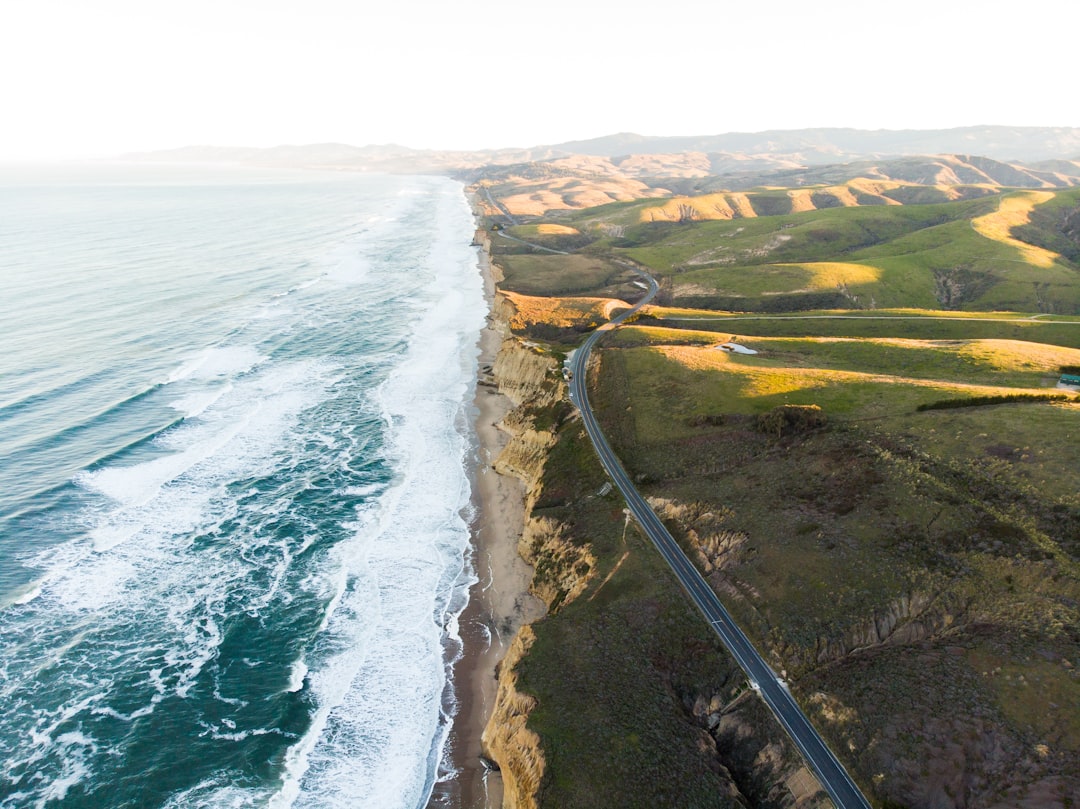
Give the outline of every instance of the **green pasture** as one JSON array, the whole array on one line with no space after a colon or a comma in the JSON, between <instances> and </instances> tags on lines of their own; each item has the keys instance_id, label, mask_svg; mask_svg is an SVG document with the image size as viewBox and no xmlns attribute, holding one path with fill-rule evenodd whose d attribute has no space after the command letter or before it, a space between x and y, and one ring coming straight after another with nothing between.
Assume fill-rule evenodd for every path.
<instances>
[{"instance_id":1,"label":"green pasture","mask_svg":"<svg viewBox=\"0 0 1080 809\"><path fill-rule=\"evenodd\" d=\"M599 257L580 255L503 254L495 259L504 272L503 288L523 294L540 296L585 295L607 296L614 288L628 281L637 279L636 275L625 268Z\"/></svg>"},{"instance_id":2,"label":"green pasture","mask_svg":"<svg viewBox=\"0 0 1080 809\"><path fill-rule=\"evenodd\" d=\"M953 313L929 310L821 311L776 315L759 315L691 310L668 307L650 307L647 316L659 326L716 332L721 335L782 336L801 336L877 338L911 338L933 340L1001 339L1025 341L1080 349L1080 317L1028 315L1009 312L969 313Z\"/></svg>"},{"instance_id":3,"label":"green pasture","mask_svg":"<svg viewBox=\"0 0 1080 809\"><path fill-rule=\"evenodd\" d=\"M995 199L931 205L834 208L777 216L688 223L644 223L627 230L623 240L614 244L629 256L666 275L688 269L688 263L696 260L704 263L732 256L739 265L836 260L855 251L890 242L908 234L971 218L994 210Z\"/></svg>"}]
</instances>

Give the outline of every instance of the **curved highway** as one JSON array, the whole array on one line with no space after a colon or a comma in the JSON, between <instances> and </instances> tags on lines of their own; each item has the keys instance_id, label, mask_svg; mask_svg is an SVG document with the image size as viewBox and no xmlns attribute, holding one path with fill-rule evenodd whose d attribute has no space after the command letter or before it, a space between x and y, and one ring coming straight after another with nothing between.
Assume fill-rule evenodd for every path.
<instances>
[{"instance_id":1,"label":"curved highway","mask_svg":"<svg viewBox=\"0 0 1080 809\"><path fill-rule=\"evenodd\" d=\"M651 300L658 291L657 282L651 276L623 262L618 262L636 271L648 284L648 292L637 304L592 333L575 352L570 363L570 397L580 411L586 429L604 467L623 495L633 515L672 569L686 591L747 675L752 688L759 693L788 733L821 783L839 809L869 809L870 805L847 773L802 712L785 684L770 668L735 623L712 589L683 552L669 532L635 487L609 445L589 404L587 392L587 363L592 349L605 332L613 329Z\"/></svg>"}]
</instances>

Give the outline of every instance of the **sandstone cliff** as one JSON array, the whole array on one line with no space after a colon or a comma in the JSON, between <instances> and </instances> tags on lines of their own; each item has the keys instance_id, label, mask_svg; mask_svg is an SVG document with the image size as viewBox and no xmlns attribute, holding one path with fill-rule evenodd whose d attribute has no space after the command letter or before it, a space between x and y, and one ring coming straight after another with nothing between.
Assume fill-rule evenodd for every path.
<instances>
[{"instance_id":1,"label":"sandstone cliff","mask_svg":"<svg viewBox=\"0 0 1080 809\"><path fill-rule=\"evenodd\" d=\"M565 395L565 386L556 360L512 336L507 325L514 310L503 295L496 295L492 316L506 336L491 370L491 382L516 405L499 424L511 437L494 464L496 471L522 479L526 488L526 515L531 514L547 454L557 439L549 426L537 423L537 412L554 404ZM503 784L503 806L507 809L534 809L546 762L537 735L526 727L528 716L536 700L518 691L515 668L536 638L529 624L520 629L498 669L498 688L495 703L482 737L486 754L500 767ZM579 560L561 545L558 528L543 520L527 517L519 547L522 557L539 570L531 588L550 608L556 599L565 600L571 589L559 585L557 573L565 564L575 568Z\"/></svg>"},{"instance_id":2,"label":"sandstone cliff","mask_svg":"<svg viewBox=\"0 0 1080 809\"><path fill-rule=\"evenodd\" d=\"M531 590L546 603L549 611L554 611L578 597L586 588L596 567L596 561L588 547L577 545L565 538L563 526L557 521L549 518L532 516L528 519L518 548L522 556L535 570Z\"/></svg>"},{"instance_id":3,"label":"sandstone cliff","mask_svg":"<svg viewBox=\"0 0 1080 809\"><path fill-rule=\"evenodd\" d=\"M531 626L526 625L519 631L498 668L498 690L494 706L482 738L486 753L500 766L503 783L503 809L536 809L536 797L545 766L545 761L537 734L526 727L528 715L536 704L534 698L516 691L517 679L515 668L535 639Z\"/></svg>"}]
</instances>

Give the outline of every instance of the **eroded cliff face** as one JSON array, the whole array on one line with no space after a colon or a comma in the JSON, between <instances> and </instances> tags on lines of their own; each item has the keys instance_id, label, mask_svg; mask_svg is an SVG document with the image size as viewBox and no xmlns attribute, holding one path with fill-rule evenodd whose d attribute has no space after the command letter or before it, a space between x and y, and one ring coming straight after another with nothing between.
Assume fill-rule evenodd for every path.
<instances>
[{"instance_id":1,"label":"eroded cliff face","mask_svg":"<svg viewBox=\"0 0 1080 809\"><path fill-rule=\"evenodd\" d=\"M954 598L928 591L914 591L899 596L881 609L870 615L838 636L818 638L812 646L801 646L779 643L774 650L793 672L808 670L817 665L842 660L854 652L887 644L912 644L938 635L967 621L966 607Z\"/></svg>"},{"instance_id":2,"label":"eroded cliff face","mask_svg":"<svg viewBox=\"0 0 1080 809\"><path fill-rule=\"evenodd\" d=\"M557 362L553 358L542 354L511 335L504 340L492 369L492 379L498 390L516 405L502 420L499 426L511 435L510 440L495 462L495 468L499 473L517 477L525 483L528 498L527 512L535 498L534 490L541 475L548 450L554 445L556 438L551 430L537 424L536 411L540 408L549 407L563 397L565 388Z\"/></svg>"},{"instance_id":3,"label":"eroded cliff face","mask_svg":"<svg viewBox=\"0 0 1080 809\"><path fill-rule=\"evenodd\" d=\"M576 545L565 538L563 526L557 521L544 517L532 516L527 521L519 545L519 551L524 559L535 569L531 590L546 603L549 612L573 601L586 589L596 567L596 560L587 546Z\"/></svg>"},{"instance_id":4,"label":"eroded cliff face","mask_svg":"<svg viewBox=\"0 0 1080 809\"><path fill-rule=\"evenodd\" d=\"M526 727L529 714L536 704L533 698L517 691L516 666L536 639L530 624L519 631L498 668L498 691L492 712L482 737L483 744L488 756L500 766L503 783L503 809L537 809L536 797L545 768L545 760L538 735Z\"/></svg>"},{"instance_id":5,"label":"eroded cliff face","mask_svg":"<svg viewBox=\"0 0 1080 809\"><path fill-rule=\"evenodd\" d=\"M772 738L760 728L770 723L766 710L759 700L749 698L749 692L745 690L733 699L722 693L699 694L689 710L694 720L702 726L719 762L728 776L738 797L746 805L771 809L822 809L833 805L814 777L784 738Z\"/></svg>"},{"instance_id":6,"label":"eroded cliff face","mask_svg":"<svg viewBox=\"0 0 1080 809\"><path fill-rule=\"evenodd\" d=\"M525 514L530 515L536 501L547 455L557 438L550 426L538 423L537 414L564 398L566 389L557 361L509 334L506 324L512 314L512 305L502 296L497 294L492 316L507 335L491 370L491 381L515 406L498 425L511 436L494 464L496 471L522 479L526 488ZM498 688L495 703L482 737L486 754L500 766L503 783L503 806L507 809L535 809L545 762L538 735L525 726L536 699L517 690L516 666L536 639L531 625L520 628L498 670ZM530 516L526 518L518 552L535 568L531 590L544 601L549 610L580 594L594 565L586 552L564 541L557 522Z\"/></svg>"},{"instance_id":7,"label":"eroded cliff face","mask_svg":"<svg viewBox=\"0 0 1080 809\"><path fill-rule=\"evenodd\" d=\"M566 538L563 526L555 519L531 515L540 494L540 483L548 453L557 441L557 416L552 415L567 399L567 386L558 362L555 358L512 336L508 336L504 341L492 369L492 381L515 405L499 425L512 436L494 464L498 473L519 477L526 485L526 519L519 545L519 553L535 569L531 590L545 602L550 611L570 602L584 590L595 568L595 560L588 548L575 544ZM504 297L498 296L501 301L498 310L504 318L513 307Z\"/></svg>"}]
</instances>

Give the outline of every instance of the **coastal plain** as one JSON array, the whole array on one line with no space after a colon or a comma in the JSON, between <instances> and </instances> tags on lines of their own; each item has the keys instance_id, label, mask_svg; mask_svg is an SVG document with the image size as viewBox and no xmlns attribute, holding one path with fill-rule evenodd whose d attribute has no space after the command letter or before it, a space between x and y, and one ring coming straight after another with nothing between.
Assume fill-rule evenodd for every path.
<instances>
[{"instance_id":1,"label":"coastal plain","mask_svg":"<svg viewBox=\"0 0 1080 809\"><path fill-rule=\"evenodd\" d=\"M660 806L802 807L831 805L781 730L613 494L566 394L562 363L584 335L642 295L628 264L655 275L662 293L633 323L606 336L588 379L597 415L627 471L813 721L875 807L1066 807L1080 790L1080 545L1080 481L1074 453L1080 396L1061 381L1080 368L1079 191L980 183L861 180L834 170L826 188L754 191L697 178L698 194L652 193L592 208L589 195L520 206L544 166L532 164L519 183L508 168L475 180L482 227L478 236L501 278L492 311L504 335L490 381L514 404L499 421L508 438L493 466L524 482L524 502L517 549L531 567L530 592L544 603L543 616L523 623L497 670L498 684L482 745L502 794L488 805L509 807ZM959 175L978 160L936 160Z\"/></svg>"}]
</instances>

